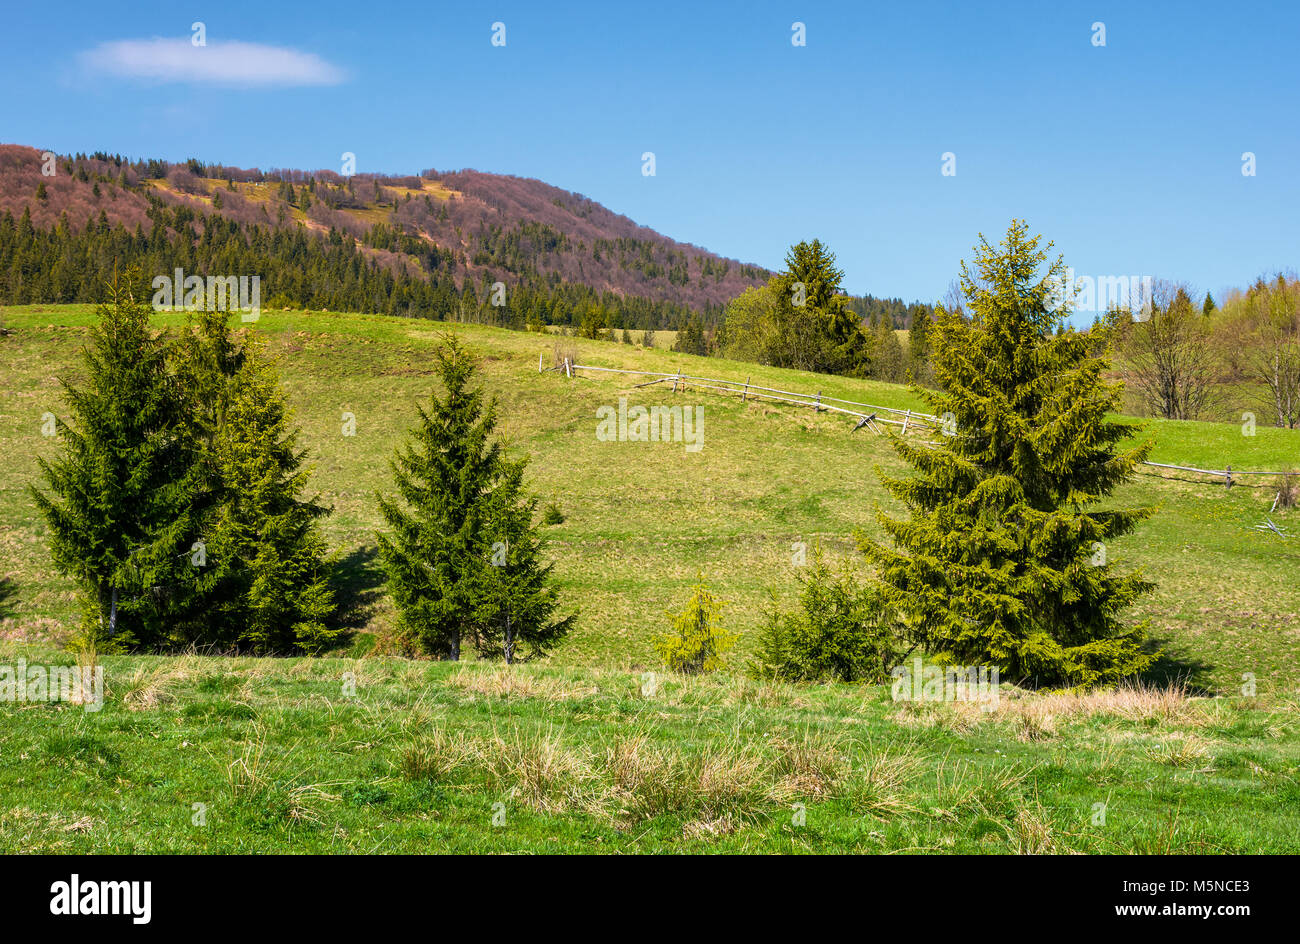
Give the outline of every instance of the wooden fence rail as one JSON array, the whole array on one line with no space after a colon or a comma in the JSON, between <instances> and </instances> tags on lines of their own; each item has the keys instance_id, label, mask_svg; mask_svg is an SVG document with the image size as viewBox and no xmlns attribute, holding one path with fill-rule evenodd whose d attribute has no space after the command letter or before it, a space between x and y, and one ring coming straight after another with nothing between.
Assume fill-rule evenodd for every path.
<instances>
[{"instance_id":1,"label":"wooden fence rail","mask_svg":"<svg viewBox=\"0 0 1300 944\"><path fill-rule=\"evenodd\" d=\"M742 401L759 398L813 408L817 412L827 411L860 418L857 428L882 423L901 427L903 435L919 429L940 429L938 418L930 414L826 396L820 393L808 394L752 384L748 379L744 382L687 375L680 372L670 373L580 365L565 358L565 363L545 370L565 370L567 376L577 376L578 370L656 377L635 387L643 387L672 380L674 392L684 391L688 383L701 389L740 394ZM1146 461L1142 465L1207 475L1222 478L1228 487L1234 485L1234 476L1279 476L1287 473L1269 471L1235 470L1228 466L1221 471ZM862 408L858 410L828 405L827 401ZM881 412L902 416L901 420L882 417ZM544 369L539 356L539 373Z\"/></svg>"},{"instance_id":2,"label":"wooden fence rail","mask_svg":"<svg viewBox=\"0 0 1300 944\"><path fill-rule=\"evenodd\" d=\"M742 399L759 398L814 408L818 410L871 419L875 423L885 423L902 427L928 425L931 418L925 414L816 394L809 394L761 386L746 382L673 373L600 367L569 362L567 366L575 372L581 370L655 377L657 379L634 386L643 387L671 380L675 390L684 390L688 382L695 387L719 392L740 394ZM904 417L900 421L879 416L882 411ZM826 401L864 408L860 410L831 406Z\"/></svg>"}]
</instances>

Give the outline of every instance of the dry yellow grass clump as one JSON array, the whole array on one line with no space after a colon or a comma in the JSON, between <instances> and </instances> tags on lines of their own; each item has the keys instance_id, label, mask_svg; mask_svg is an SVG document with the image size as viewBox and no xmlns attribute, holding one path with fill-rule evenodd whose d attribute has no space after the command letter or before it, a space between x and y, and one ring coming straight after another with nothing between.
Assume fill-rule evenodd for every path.
<instances>
[{"instance_id":1,"label":"dry yellow grass clump","mask_svg":"<svg viewBox=\"0 0 1300 944\"><path fill-rule=\"evenodd\" d=\"M1041 693L1003 686L996 701L981 703L973 701L929 702L903 701L890 717L894 722L911 727L939 727L962 734L988 722L1009 724L1018 740L1029 742L1049 739L1056 736L1063 725L1083 723L1097 718L1122 720L1127 722L1176 726L1202 726L1214 723L1215 711L1210 700L1191 696L1184 687L1176 685L1158 687L1135 684L1110 690L1085 692L1059 691Z\"/></svg>"},{"instance_id":2,"label":"dry yellow grass clump","mask_svg":"<svg viewBox=\"0 0 1300 944\"><path fill-rule=\"evenodd\" d=\"M338 802L341 797L325 788L337 785L330 782L304 782L302 771L290 775L288 764L294 748L290 747L282 753L268 752L267 729L257 725L252 736L241 743L240 754L227 766L226 775L229 792L236 803L279 814L291 825L319 824L322 820L324 805Z\"/></svg>"},{"instance_id":3,"label":"dry yellow grass clump","mask_svg":"<svg viewBox=\"0 0 1300 944\"><path fill-rule=\"evenodd\" d=\"M647 731L621 735L596 748L565 748L562 735L553 730L469 736L434 729L414 739L399 763L407 778L459 783L486 780L494 792L540 812L579 811L612 822L638 822L669 814L685 814L687 834L718 835L730 833L761 814L799 802L846 796L859 809L879 816L914 810L902 795L923 767L920 759L908 751L889 748L882 750L807 731L775 737L765 744L729 741L698 748L655 742Z\"/></svg>"},{"instance_id":4,"label":"dry yellow grass clump","mask_svg":"<svg viewBox=\"0 0 1300 944\"><path fill-rule=\"evenodd\" d=\"M142 711L156 708L175 701L174 688L200 671L200 658L191 654L171 659L162 660L151 666L147 664L138 665L124 687L122 698L123 704L132 711Z\"/></svg>"},{"instance_id":5,"label":"dry yellow grass clump","mask_svg":"<svg viewBox=\"0 0 1300 944\"><path fill-rule=\"evenodd\" d=\"M524 672L510 666L503 666L489 670L466 666L445 678L446 684L485 696L507 698L539 698L551 700L574 700L589 697L597 693L597 687L589 685L574 686L561 677Z\"/></svg>"}]
</instances>

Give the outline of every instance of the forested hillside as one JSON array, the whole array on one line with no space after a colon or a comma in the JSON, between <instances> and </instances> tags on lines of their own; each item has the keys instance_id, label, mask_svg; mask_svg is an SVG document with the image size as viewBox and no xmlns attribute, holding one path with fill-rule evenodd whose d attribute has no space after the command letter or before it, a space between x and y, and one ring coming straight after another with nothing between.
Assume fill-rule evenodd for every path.
<instances>
[{"instance_id":1,"label":"forested hillside","mask_svg":"<svg viewBox=\"0 0 1300 944\"><path fill-rule=\"evenodd\" d=\"M717 325L724 305L746 289L764 284L773 273L659 235L585 197L532 180L468 170L444 173L428 168L418 176L342 175L333 171L251 170L189 161L179 164L99 153L48 157L31 147L0 145L0 301L11 303L98 301L114 266L138 264L145 273L169 272L179 265L189 274L259 274L265 305L348 310L479 322L514 327L543 324L585 326L588 333L608 329L678 329L689 322ZM905 327L908 309L901 301L864 297L851 304L863 316L887 314L896 327ZM499 281L506 287L504 305L491 305L490 286Z\"/></svg>"}]
</instances>

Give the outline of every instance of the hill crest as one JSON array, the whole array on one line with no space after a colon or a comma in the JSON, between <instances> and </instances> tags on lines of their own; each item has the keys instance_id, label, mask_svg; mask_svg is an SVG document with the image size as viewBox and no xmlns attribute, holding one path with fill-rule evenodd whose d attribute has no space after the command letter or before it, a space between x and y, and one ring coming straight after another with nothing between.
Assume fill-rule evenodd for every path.
<instances>
[{"instance_id":1,"label":"hill crest","mask_svg":"<svg viewBox=\"0 0 1300 944\"><path fill-rule=\"evenodd\" d=\"M429 168L416 175L357 174L348 178L329 170L247 169L189 161L132 160L103 153L54 156L52 163L33 147L0 144L0 211L20 217L27 209L36 228L51 229L65 217L76 228L103 218L130 231L149 228L151 200L242 223L302 229L325 236L332 230L352 237L369 255L392 265L386 253L397 253L426 271L476 285L499 278L535 284L577 283L599 291L666 302L700 311L721 306L749 287L764 284L771 272L667 237L584 196L533 179L468 170L441 172Z\"/></svg>"}]
</instances>

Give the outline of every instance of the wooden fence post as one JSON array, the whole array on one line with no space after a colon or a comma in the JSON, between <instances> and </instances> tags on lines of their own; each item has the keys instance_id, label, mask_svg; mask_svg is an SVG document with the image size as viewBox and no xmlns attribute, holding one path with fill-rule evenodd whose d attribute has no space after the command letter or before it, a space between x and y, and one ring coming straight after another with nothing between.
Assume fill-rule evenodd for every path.
<instances>
[{"instance_id":1,"label":"wooden fence post","mask_svg":"<svg viewBox=\"0 0 1300 944\"><path fill-rule=\"evenodd\" d=\"M820 411L821 391L819 390L816 395L815 413L819 413Z\"/></svg>"},{"instance_id":2,"label":"wooden fence post","mask_svg":"<svg viewBox=\"0 0 1300 944\"><path fill-rule=\"evenodd\" d=\"M906 436L909 422L910 418L910 409L906 412L902 430L902 436Z\"/></svg>"},{"instance_id":3,"label":"wooden fence post","mask_svg":"<svg viewBox=\"0 0 1300 944\"><path fill-rule=\"evenodd\" d=\"M1225 478L1226 480L1225 485L1229 490L1233 484L1231 472L1231 466L1227 465L1225 468Z\"/></svg>"},{"instance_id":4,"label":"wooden fence post","mask_svg":"<svg viewBox=\"0 0 1300 944\"><path fill-rule=\"evenodd\" d=\"M570 364L570 358L566 356L564 360L565 364L566 376L571 379L572 375Z\"/></svg>"},{"instance_id":5,"label":"wooden fence post","mask_svg":"<svg viewBox=\"0 0 1300 944\"><path fill-rule=\"evenodd\" d=\"M539 352L539 373L544 371L543 370L544 354Z\"/></svg>"},{"instance_id":6,"label":"wooden fence post","mask_svg":"<svg viewBox=\"0 0 1300 944\"><path fill-rule=\"evenodd\" d=\"M742 402L747 401L747 392L751 377L747 376L744 389L742 393Z\"/></svg>"}]
</instances>

